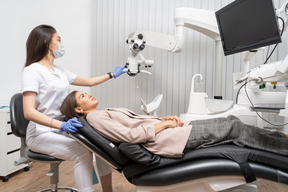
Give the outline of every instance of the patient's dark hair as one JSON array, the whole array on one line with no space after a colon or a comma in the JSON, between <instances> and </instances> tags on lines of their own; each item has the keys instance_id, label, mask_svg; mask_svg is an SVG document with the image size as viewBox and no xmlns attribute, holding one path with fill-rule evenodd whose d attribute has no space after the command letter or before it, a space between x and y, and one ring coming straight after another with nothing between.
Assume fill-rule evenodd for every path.
<instances>
[{"instance_id":1,"label":"patient's dark hair","mask_svg":"<svg viewBox=\"0 0 288 192\"><path fill-rule=\"evenodd\" d=\"M71 92L71 93L67 95L62 104L60 108L61 113L66 116L66 117L70 119L70 118L84 116L84 114L79 113L75 112L75 109L78 105L76 101L75 94L76 96L77 91L75 91Z\"/></svg>"}]
</instances>

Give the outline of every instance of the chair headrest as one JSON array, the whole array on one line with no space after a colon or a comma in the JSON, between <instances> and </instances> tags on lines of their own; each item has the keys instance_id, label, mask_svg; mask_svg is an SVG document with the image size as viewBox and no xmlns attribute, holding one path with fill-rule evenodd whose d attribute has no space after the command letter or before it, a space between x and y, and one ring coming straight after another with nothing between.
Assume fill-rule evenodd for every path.
<instances>
[{"instance_id":1,"label":"chair headrest","mask_svg":"<svg viewBox=\"0 0 288 192\"><path fill-rule=\"evenodd\" d=\"M24 118L23 103L23 97L21 93L16 93L18 94L13 95L10 101L10 115L11 127L13 134L19 137L26 137L26 131L29 120L28 120Z\"/></svg>"}]
</instances>

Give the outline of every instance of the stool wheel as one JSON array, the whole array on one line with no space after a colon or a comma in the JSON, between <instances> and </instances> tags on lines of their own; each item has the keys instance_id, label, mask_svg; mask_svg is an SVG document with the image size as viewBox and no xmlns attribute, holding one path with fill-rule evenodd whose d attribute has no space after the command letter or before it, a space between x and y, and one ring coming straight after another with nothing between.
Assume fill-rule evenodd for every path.
<instances>
[{"instance_id":1,"label":"stool wheel","mask_svg":"<svg viewBox=\"0 0 288 192\"><path fill-rule=\"evenodd\" d=\"M9 180L9 176L6 176L2 177L2 182L7 182Z\"/></svg>"},{"instance_id":2,"label":"stool wheel","mask_svg":"<svg viewBox=\"0 0 288 192\"><path fill-rule=\"evenodd\" d=\"M24 167L24 171L26 172L30 170L30 166L26 166L28 167Z\"/></svg>"}]
</instances>

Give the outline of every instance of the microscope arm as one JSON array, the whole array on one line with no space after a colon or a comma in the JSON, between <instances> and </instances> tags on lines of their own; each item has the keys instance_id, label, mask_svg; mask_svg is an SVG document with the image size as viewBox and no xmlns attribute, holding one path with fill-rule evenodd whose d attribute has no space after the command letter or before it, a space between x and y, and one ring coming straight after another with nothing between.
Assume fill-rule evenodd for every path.
<instances>
[{"instance_id":1,"label":"microscope arm","mask_svg":"<svg viewBox=\"0 0 288 192\"><path fill-rule=\"evenodd\" d=\"M172 50L178 49L176 47L177 43L178 44L175 36L160 33L148 31L138 31L131 33L128 37L128 42L131 42L132 40L139 39L144 42L145 42L145 44L150 46L165 50L172 52ZM179 47L178 45L177 47Z\"/></svg>"},{"instance_id":2,"label":"microscope arm","mask_svg":"<svg viewBox=\"0 0 288 192\"><path fill-rule=\"evenodd\" d=\"M139 52L145 48L139 50L138 46L134 46L135 44L140 45L147 45L172 52L181 52L183 47L184 41L184 35L183 28L185 27L193 29L201 33L206 35L216 41L220 42L220 37L219 33L216 19L214 11L205 10L201 9L189 8L176 8L174 14L174 22L176 26L176 35L169 35L155 32L147 31L138 31L131 33L128 37L127 42L130 46L131 55L127 62L126 66L131 76L137 75L141 71L133 69L138 68L139 64L136 58Z\"/></svg>"},{"instance_id":3,"label":"microscope arm","mask_svg":"<svg viewBox=\"0 0 288 192\"><path fill-rule=\"evenodd\" d=\"M176 8L174 14L174 22L176 26L176 34L174 36L155 32L147 31L138 31L131 33L128 37L128 41L139 39L146 42L147 45L169 51L170 52L181 52L182 50L184 39L183 26L194 30L206 35L214 40L220 40L220 36L214 11L205 10L201 9L189 8Z\"/></svg>"}]
</instances>

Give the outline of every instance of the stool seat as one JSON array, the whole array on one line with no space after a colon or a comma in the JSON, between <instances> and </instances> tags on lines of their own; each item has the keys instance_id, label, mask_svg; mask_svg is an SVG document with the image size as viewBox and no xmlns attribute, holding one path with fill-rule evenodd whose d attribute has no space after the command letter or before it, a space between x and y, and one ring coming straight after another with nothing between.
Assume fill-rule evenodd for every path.
<instances>
[{"instance_id":1,"label":"stool seat","mask_svg":"<svg viewBox=\"0 0 288 192\"><path fill-rule=\"evenodd\" d=\"M29 149L27 153L28 157L33 160L40 161L55 162L60 162L64 160L60 159L59 159L55 157L49 155L36 152L33 151Z\"/></svg>"}]
</instances>

